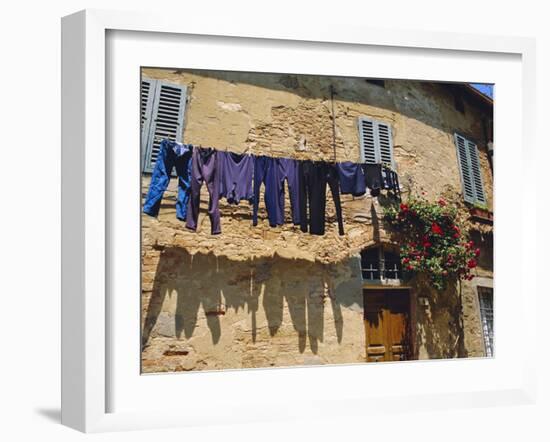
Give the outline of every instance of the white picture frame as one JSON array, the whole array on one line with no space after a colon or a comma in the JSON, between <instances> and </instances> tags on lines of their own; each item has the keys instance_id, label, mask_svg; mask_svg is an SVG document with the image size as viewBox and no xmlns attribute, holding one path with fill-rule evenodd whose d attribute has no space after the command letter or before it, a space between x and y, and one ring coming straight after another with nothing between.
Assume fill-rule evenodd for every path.
<instances>
[{"instance_id":1,"label":"white picture frame","mask_svg":"<svg viewBox=\"0 0 550 442\"><path fill-rule=\"evenodd\" d=\"M497 368L505 374L485 389L472 380L471 388L458 382L455 390L443 391L437 382L404 392L397 388L393 391L350 391L350 382L365 373L365 366L301 368L158 376L141 376L134 372L127 378L144 384L143 391L163 391L168 388L182 388L184 375L193 382L185 388L190 398L209 388L219 392L222 385L228 389L211 406L220 405L219 411L206 416L208 404L199 402L192 408L183 405L179 408L157 406L149 409L144 403L132 410L114 403L111 395L119 382L127 387L117 394L119 404L136 400L130 396L131 383L124 378L121 361L133 357L139 344L130 339L128 355L112 351L121 335L118 331L122 300L112 300L112 289L125 284L122 278L114 282L110 267L125 250L109 245L117 240L114 182L123 174L113 174L120 151L113 154L109 147L118 137L105 122L117 116L108 107L110 83L117 74L108 67L120 53L109 44L109 35L127 35L141 39L145 53L153 47L144 44L148 38L165 39L176 46L187 37L199 46L209 37L224 45L225 39L242 42L257 50L265 44L279 53L295 46L297 51L319 48L338 54L367 47L383 56L384 51L400 51L399 56L428 55L434 59L451 54L466 54L483 64L484 53L513 58L519 65L520 91L496 91L495 144L502 149L496 168L496 224L504 236L507 228L504 218L516 216L507 198L521 208L519 218L527 220L536 218L536 189L517 198L519 190L510 187L505 178L507 146L516 141L521 145L519 157L526 160L534 151L535 43L527 38L385 30L334 25L330 29L308 25L292 30L250 22L235 24L182 19L166 15L95 10L86 10L63 18L62 27L62 424L86 432L198 425L206 425L210 422L252 422L329 415L356 415L412 409L446 409L505 404L533 404L535 395L535 360L509 362L504 351L493 360L425 362L394 364L368 369L369 374L393 373L408 379L422 379L438 372L462 372L469 376L487 376ZM497 259L495 275L496 309L504 313L496 323L496 338L505 350L508 338L514 342L506 323L506 301L498 302L499 293L517 293L516 309L524 314L536 301L535 279L519 278L511 284L504 280L510 269L506 261ZM276 401L270 406L254 400L254 392L260 386L276 391L283 385L300 386L307 395L303 402L290 401L283 407ZM522 263L522 276L527 273L527 256L534 256L535 233L527 231L523 222L519 242L506 251L496 236L495 252L514 254L516 260ZM508 99L519 101L521 107L518 127L508 128L506 108L498 107ZM330 395L315 395L315 382L339 379L343 389ZM523 351L534 352L536 322L525 322ZM440 78L446 68L430 63L431 75ZM235 381L242 382L244 375L249 383L245 391L234 388ZM130 324L136 325L140 313L129 308ZM393 75L422 79L422 75L408 75L403 71ZM214 63L207 68L227 68L227 64ZM492 82L489 76L467 80ZM127 243L130 251L139 249L138 244ZM301 73L304 69L298 58L295 63ZM137 180L128 184L140 187ZM131 75L140 76L130 67ZM377 397L376 404L367 397Z\"/></svg>"}]
</instances>

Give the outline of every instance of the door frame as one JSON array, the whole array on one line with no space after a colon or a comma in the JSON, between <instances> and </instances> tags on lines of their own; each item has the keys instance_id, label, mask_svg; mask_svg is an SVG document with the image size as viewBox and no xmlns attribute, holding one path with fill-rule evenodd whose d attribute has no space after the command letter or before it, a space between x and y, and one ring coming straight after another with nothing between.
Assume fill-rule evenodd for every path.
<instances>
[{"instance_id":1,"label":"door frame","mask_svg":"<svg viewBox=\"0 0 550 442\"><path fill-rule=\"evenodd\" d=\"M409 331L412 342L410 342L411 350L411 358L408 360L418 360L418 347L416 338L417 324L417 304L418 296L411 286L389 285L383 285L363 284L362 290L363 292L363 315L364 317L365 305L365 296L368 291L407 291L409 299L409 313L410 317L409 326ZM366 350L367 346L365 341L365 360L367 359Z\"/></svg>"}]
</instances>

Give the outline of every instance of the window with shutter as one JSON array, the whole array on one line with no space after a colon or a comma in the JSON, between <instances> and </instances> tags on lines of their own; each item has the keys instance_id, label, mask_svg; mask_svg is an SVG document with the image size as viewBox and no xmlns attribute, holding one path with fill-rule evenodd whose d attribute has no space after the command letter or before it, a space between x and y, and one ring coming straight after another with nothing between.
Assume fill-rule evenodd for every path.
<instances>
[{"instance_id":1,"label":"window with shutter","mask_svg":"<svg viewBox=\"0 0 550 442\"><path fill-rule=\"evenodd\" d=\"M393 150L391 132L391 127L386 124L382 123L377 124L378 133L378 137L380 156L380 161L385 164L391 165L393 168L393 155L392 148Z\"/></svg>"},{"instance_id":2,"label":"window with shutter","mask_svg":"<svg viewBox=\"0 0 550 442\"><path fill-rule=\"evenodd\" d=\"M493 292L492 288L484 287L478 287L480 310L480 314L481 324L486 356L493 357Z\"/></svg>"},{"instance_id":3,"label":"window with shutter","mask_svg":"<svg viewBox=\"0 0 550 442\"><path fill-rule=\"evenodd\" d=\"M360 117L358 121L360 145L360 157L362 162L369 163L384 163L389 165L395 170L395 165L393 157L393 143L391 125L365 117Z\"/></svg>"},{"instance_id":4,"label":"window with shutter","mask_svg":"<svg viewBox=\"0 0 550 442\"><path fill-rule=\"evenodd\" d=\"M186 99L186 87L178 84L174 84L159 80L143 79L141 90L142 154L142 163L143 171L152 172L160 148L160 144L163 139L170 139L181 143L182 137Z\"/></svg>"},{"instance_id":5,"label":"window with shutter","mask_svg":"<svg viewBox=\"0 0 550 442\"><path fill-rule=\"evenodd\" d=\"M144 169L149 136L152 111L153 100L155 92L156 81L143 78L141 82L141 92L140 90L141 101L140 105L141 109L141 158L142 170Z\"/></svg>"},{"instance_id":6,"label":"window with shutter","mask_svg":"<svg viewBox=\"0 0 550 442\"><path fill-rule=\"evenodd\" d=\"M486 200L483 187L479 157L479 153L476 144L462 136L455 133L455 141L462 185L463 189L463 193L465 201L474 204L486 204Z\"/></svg>"}]
</instances>

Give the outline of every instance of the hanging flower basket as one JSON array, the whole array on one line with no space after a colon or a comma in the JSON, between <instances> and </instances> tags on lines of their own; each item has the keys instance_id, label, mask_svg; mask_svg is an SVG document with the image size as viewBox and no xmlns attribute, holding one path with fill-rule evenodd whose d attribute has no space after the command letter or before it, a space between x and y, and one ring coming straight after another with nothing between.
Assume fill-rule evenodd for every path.
<instances>
[{"instance_id":1,"label":"hanging flower basket","mask_svg":"<svg viewBox=\"0 0 550 442\"><path fill-rule=\"evenodd\" d=\"M476 267L480 251L465 235L458 219L457 210L442 199L434 203L418 197L413 197L406 203L389 207L384 210L384 219L400 246L400 256L404 271L411 276L417 273L423 273L438 290L443 290L447 285L448 281L458 278L470 280L473 278L472 270Z\"/></svg>"}]
</instances>

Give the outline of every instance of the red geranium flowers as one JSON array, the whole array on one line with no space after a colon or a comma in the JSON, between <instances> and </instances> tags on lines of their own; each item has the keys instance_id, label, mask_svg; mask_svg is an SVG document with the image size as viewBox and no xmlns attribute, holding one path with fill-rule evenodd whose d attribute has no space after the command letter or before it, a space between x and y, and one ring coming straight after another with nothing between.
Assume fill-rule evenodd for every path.
<instances>
[{"instance_id":1,"label":"red geranium flowers","mask_svg":"<svg viewBox=\"0 0 550 442\"><path fill-rule=\"evenodd\" d=\"M437 223L433 222L431 228L431 230L434 234L439 235L443 235L443 230Z\"/></svg>"},{"instance_id":2,"label":"red geranium flowers","mask_svg":"<svg viewBox=\"0 0 550 442\"><path fill-rule=\"evenodd\" d=\"M472 270L477 267L481 249L475 248L474 241L467 241L459 224L457 209L442 198L432 203L421 197L385 209L384 220L394 229L395 241L401 244L401 261L405 270L409 272L424 273L431 281L436 288L441 289L445 287L448 280L458 277L468 280L473 278Z\"/></svg>"}]
</instances>

